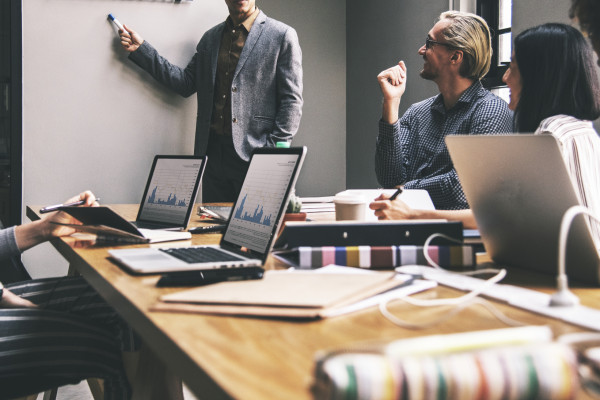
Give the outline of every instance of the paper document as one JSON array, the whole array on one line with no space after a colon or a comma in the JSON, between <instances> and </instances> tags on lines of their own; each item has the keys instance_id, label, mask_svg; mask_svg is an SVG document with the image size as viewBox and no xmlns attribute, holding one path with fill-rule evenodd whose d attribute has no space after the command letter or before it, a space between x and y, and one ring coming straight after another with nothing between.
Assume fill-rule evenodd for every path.
<instances>
[{"instance_id":1,"label":"paper document","mask_svg":"<svg viewBox=\"0 0 600 400\"><path fill-rule=\"evenodd\" d=\"M427 191L419 189L406 189L397 197L404 202L410 207L414 209L427 210L435 210L433 203ZM349 189L338 194L342 195L346 194L359 195L363 196L366 200L367 204L373 201L383 193L390 196L396 192L396 189ZM378 220L373 211L367 207L366 214L366 220Z\"/></svg>"}]
</instances>

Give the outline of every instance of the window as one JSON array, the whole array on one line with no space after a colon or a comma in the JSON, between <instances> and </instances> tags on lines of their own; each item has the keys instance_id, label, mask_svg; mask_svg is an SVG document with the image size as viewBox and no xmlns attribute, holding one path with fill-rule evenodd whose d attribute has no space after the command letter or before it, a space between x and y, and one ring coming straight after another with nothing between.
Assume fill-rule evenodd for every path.
<instances>
[{"instance_id":1,"label":"window","mask_svg":"<svg viewBox=\"0 0 600 400\"><path fill-rule=\"evenodd\" d=\"M477 14L483 17L487 22L490 28L492 35L492 47L493 51L491 68L483 81L484 86L502 98L508 101L508 90L502 81L502 77L510 62L512 51L512 0L477 0Z\"/></svg>"}]
</instances>

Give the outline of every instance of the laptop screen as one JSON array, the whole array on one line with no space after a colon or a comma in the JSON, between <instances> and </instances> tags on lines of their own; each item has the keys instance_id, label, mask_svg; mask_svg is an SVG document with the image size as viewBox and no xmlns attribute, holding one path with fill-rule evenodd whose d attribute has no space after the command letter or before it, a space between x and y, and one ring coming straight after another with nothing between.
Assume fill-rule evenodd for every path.
<instances>
[{"instance_id":1,"label":"laptop screen","mask_svg":"<svg viewBox=\"0 0 600 400\"><path fill-rule=\"evenodd\" d=\"M262 149L254 153L238 199L233 207L228 227L223 237L223 241L238 247L244 247L251 251L263 254L270 250L269 246L277 230L277 226L285 210L290 191L294 186L305 152L305 148L291 148L289 149Z\"/></svg>"},{"instance_id":2,"label":"laptop screen","mask_svg":"<svg viewBox=\"0 0 600 400\"><path fill-rule=\"evenodd\" d=\"M185 226L195 203L195 199L204 167L205 158L193 156L163 156L159 155L155 157L142 200L137 220L141 221L163 223L175 226Z\"/></svg>"}]
</instances>

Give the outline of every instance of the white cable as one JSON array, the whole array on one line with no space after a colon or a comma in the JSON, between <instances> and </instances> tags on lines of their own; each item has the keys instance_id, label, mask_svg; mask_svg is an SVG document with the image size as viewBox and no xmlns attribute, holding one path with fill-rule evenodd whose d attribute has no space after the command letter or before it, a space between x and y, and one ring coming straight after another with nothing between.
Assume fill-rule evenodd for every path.
<instances>
[{"instance_id":1,"label":"white cable","mask_svg":"<svg viewBox=\"0 0 600 400\"><path fill-rule=\"evenodd\" d=\"M458 244L462 244L462 242L452 237L439 233L434 233L427 238L424 244L423 248L424 256L429 264L433 267L440 270L445 270L433 260L429 255L428 252L431 241L437 237L441 237L450 241Z\"/></svg>"},{"instance_id":2,"label":"white cable","mask_svg":"<svg viewBox=\"0 0 600 400\"><path fill-rule=\"evenodd\" d=\"M380 311L384 317L394 324L403 328L412 329L419 329L430 328L448 320L456 315L471 305L479 305L483 307L499 320L509 326L525 326L529 324L518 321L506 316L496 308L493 304L486 300L481 298L475 298L453 307L453 309L445 313L442 317L423 323L414 323L408 322L397 317L390 312L387 307L389 301L381 302L379 306ZM404 301L410 304L407 300L407 298L397 298L396 300Z\"/></svg>"},{"instance_id":3,"label":"white cable","mask_svg":"<svg viewBox=\"0 0 600 400\"><path fill-rule=\"evenodd\" d=\"M424 244L423 248L424 256L427 261L433 268L447 272L470 276L488 273L497 273L501 270L491 268L483 269L472 271L460 271L462 272L454 271L448 271L443 268L434 261L429 254L429 248L431 241L437 237L441 237L450 241L454 242L458 244L462 244L462 241L459 240L441 233L434 233L427 238Z\"/></svg>"},{"instance_id":4,"label":"white cable","mask_svg":"<svg viewBox=\"0 0 600 400\"><path fill-rule=\"evenodd\" d=\"M600 223L600 218L583 206L577 205L570 208L564 213L560 227L558 251L558 264L557 287L557 292L552 295L549 304L551 306L566 307L578 305L579 301L578 297L569 290L568 285L568 279L566 273L566 251L568 235L570 228L575 217L580 214L586 214Z\"/></svg>"},{"instance_id":5,"label":"white cable","mask_svg":"<svg viewBox=\"0 0 600 400\"><path fill-rule=\"evenodd\" d=\"M487 280L483 281L479 287L459 297L442 299L426 299L406 298L402 299L412 305L423 307L434 306L448 306L452 305L456 306L468 301L478 296L491 286L502 280L506 275L506 270L502 269L495 275Z\"/></svg>"},{"instance_id":6,"label":"white cable","mask_svg":"<svg viewBox=\"0 0 600 400\"><path fill-rule=\"evenodd\" d=\"M503 314L490 303L476 297L491 286L502 280L506 275L506 269L486 269L474 271L457 272L447 271L432 260L428 253L428 249L432 240L437 237L442 237L448 240L458 243L463 243L444 234L436 233L429 236L425 242L423 248L425 258L432 267L445 273L454 273L464 275L475 275L485 273L494 273L496 274L484 282L477 288L461 296L453 298L424 300L408 297L401 297L389 299L382 301L379 305L379 309L383 316L398 326L414 329L432 326L440 323L452 317L464 309L472 304L477 304L482 305L497 318L508 325L522 325L522 323L515 320L511 319ZM444 306L448 307L453 305L454 309L447 313L442 318L423 324L413 324L402 320L391 314L387 308L388 302L398 299L415 306L426 307Z\"/></svg>"}]
</instances>

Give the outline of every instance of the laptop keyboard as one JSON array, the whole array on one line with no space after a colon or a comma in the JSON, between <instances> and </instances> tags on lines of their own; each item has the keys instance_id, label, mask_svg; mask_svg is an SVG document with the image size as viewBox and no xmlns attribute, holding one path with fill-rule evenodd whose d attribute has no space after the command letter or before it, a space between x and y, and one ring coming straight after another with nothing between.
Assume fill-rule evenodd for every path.
<instances>
[{"instance_id":1,"label":"laptop keyboard","mask_svg":"<svg viewBox=\"0 0 600 400\"><path fill-rule=\"evenodd\" d=\"M188 248L177 248L159 249L162 251L187 263L199 263L214 262L239 261L245 259L226 252L214 247L190 247Z\"/></svg>"}]
</instances>

